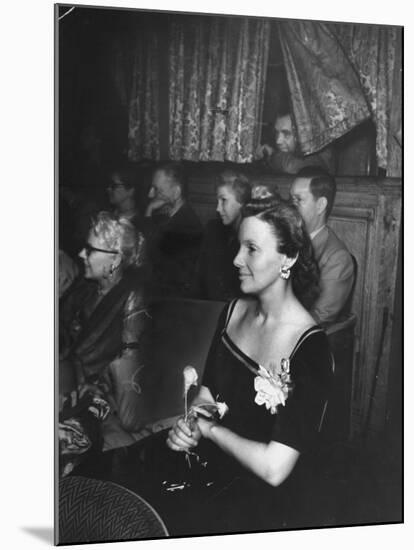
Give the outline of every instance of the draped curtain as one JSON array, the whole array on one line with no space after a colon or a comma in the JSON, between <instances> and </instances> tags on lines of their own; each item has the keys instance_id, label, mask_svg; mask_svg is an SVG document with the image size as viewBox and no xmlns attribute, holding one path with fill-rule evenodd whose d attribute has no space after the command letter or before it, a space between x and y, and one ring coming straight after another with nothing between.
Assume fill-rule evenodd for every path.
<instances>
[{"instance_id":1,"label":"draped curtain","mask_svg":"<svg viewBox=\"0 0 414 550\"><path fill-rule=\"evenodd\" d=\"M259 19L214 17L192 18L177 18L171 23L169 43L170 89L169 93L170 119L169 147L171 158L189 160L251 162L260 137L260 123L263 103L268 54L270 26L268 21Z\"/></svg>"},{"instance_id":2,"label":"draped curtain","mask_svg":"<svg viewBox=\"0 0 414 550\"><path fill-rule=\"evenodd\" d=\"M120 100L128 114L128 155L131 160L160 159L160 105L168 118L163 139L169 142L169 157L178 160L251 162L260 139L262 113L269 48L270 20L256 18L176 16L167 20L163 31L145 20L115 44L112 53L112 72ZM377 128L377 163L392 176L401 176L401 29L394 27L285 20L277 24L291 97L292 110L297 128L299 146L304 155L314 153L345 134L368 118L372 118ZM169 69L169 90L166 85L165 64Z\"/></svg>"},{"instance_id":3,"label":"draped curtain","mask_svg":"<svg viewBox=\"0 0 414 550\"><path fill-rule=\"evenodd\" d=\"M314 153L340 137L370 116L369 108L356 73L328 24L309 21L285 21L279 24L279 33L290 92L293 112L298 131L298 141L303 154Z\"/></svg>"},{"instance_id":4,"label":"draped curtain","mask_svg":"<svg viewBox=\"0 0 414 550\"><path fill-rule=\"evenodd\" d=\"M128 157L133 161L143 158L153 158L158 159L160 155L159 142L159 53L158 44L159 36L155 33L142 32L137 39L139 43L134 50L132 87L129 105L129 146Z\"/></svg>"},{"instance_id":5,"label":"draped curtain","mask_svg":"<svg viewBox=\"0 0 414 550\"><path fill-rule=\"evenodd\" d=\"M279 32L291 96L292 107L298 131L298 140L303 154L316 152L332 141L342 136L367 118L373 118L377 131L376 153L378 166L387 170L387 175L397 175L401 167L401 156L398 141L401 131L401 61L399 54L401 47L401 31L395 27L364 25L332 24L308 21L285 21L279 24Z\"/></svg>"},{"instance_id":6,"label":"draped curtain","mask_svg":"<svg viewBox=\"0 0 414 550\"><path fill-rule=\"evenodd\" d=\"M114 45L112 56L113 77L122 103L128 111L128 158L132 161L137 161L144 158L159 159L160 155L159 134L159 86L160 82L159 45L159 33L140 27L131 38L129 34L124 40Z\"/></svg>"},{"instance_id":7,"label":"draped curtain","mask_svg":"<svg viewBox=\"0 0 414 550\"><path fill-rule=\"evenodd\" d=\"M401 70L401 59L399 55L401 48L401 31L396 27L351 24L349 25L332 25L334 31L357 72L361 85L369 104L372 118L376 125L377 135L376 149L378 166L387 170L388 175L392 175L396 168L391 161L392 151L398 144L397 134L400 129L401 119L401 83L398 78ZM392 115L396 113L396 118Z\"/></svg>"}]
</instances>

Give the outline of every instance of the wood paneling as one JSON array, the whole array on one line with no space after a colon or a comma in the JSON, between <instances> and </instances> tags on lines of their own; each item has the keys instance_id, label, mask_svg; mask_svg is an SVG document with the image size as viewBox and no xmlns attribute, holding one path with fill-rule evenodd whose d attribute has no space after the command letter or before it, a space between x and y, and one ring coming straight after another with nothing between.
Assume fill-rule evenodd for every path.
<instances>
[{"instance_id":1,"label":"wood paneling","mask_svg":"<svg viewBox=\"0 0 414 550\"><path fill-rule=\"evenodd\" d=\"M352 373L351 436L365 435L374 436L382 432L385 425L387 410L388 381L393 369L400 369L401 365L393 365L390 360L396 280L397 274L399 233L401 220L401 180L392 178L382 179L362 177L338 177L336 202L329 223L356 258L358 265L358 273L353 302L353 311L357 316L354 362ZM216 204L213 177L198 175L190 179L190 198L204 224L214 216ZM288 195L292 177L249 174L252 181L277 187L283 197Z\"/></svg>"}]
</instances>

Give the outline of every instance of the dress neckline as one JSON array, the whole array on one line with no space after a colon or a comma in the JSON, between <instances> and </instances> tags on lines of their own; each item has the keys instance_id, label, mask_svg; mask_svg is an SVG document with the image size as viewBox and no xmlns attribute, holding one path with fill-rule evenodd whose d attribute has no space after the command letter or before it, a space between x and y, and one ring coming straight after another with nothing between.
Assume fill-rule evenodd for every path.
<instances>
[{"instance_id":1,"label":"dress neckline","mask_svg":"<svg viewBox=\"0 0 414 550\"><path fill-rule=\"evenodd\" d=\"M233 354L243 361L250 370L254 369L257 372L261 365L258 363L244 352L232 339L227 332L227 327L236 305L237 298L230 303L228 312L222 334L223 341ZM321 332L324 330L318 324L314 324L304 331L299 337L289 356L289 361L293 361L292 360L297 351L305 340L312 334L317 332Z\"/></svg>"},{"instance_id":2,"label":"dress neckline","mask_svg":"<svg viewBox=\"0 0 414 550\"><path fill-rule=\"evenodd\" d=\"M228 333L226 328L223 329L222 336L225 340L225 342L234 354L242 358L246 362L253 366L257 370L259 370L260 364L258 363L244 352L231 338ZM323 329L319 325L315 324L307 329L302 333L289 356L289 361L291 361L298 350L302 344L306 339L311 334L315 332L321 332Z\"/></svg>"}]
</instances>

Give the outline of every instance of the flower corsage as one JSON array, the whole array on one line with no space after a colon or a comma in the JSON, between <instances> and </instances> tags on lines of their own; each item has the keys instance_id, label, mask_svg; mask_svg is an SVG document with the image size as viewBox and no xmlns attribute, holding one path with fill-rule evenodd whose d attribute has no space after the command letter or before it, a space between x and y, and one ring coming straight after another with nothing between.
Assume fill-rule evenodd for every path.
<instances>
[{"instance_id":1,"label":"flower corsage","mask_svg":"<svg viewBox=\"0 0 414 550\"><path fill-rule=\"evenodd\" d=\"M255 402L259 406L264 405L271 414L277 414L277 409L280 405L284 406L289 394L292 390L293 386L290 375L290 363L289 359L282 358L279 368L270 365L269 369L264 368L263 366L259 365L258 375L254 378L254 387L256 391Z\"/></svg>"}]
</instances>

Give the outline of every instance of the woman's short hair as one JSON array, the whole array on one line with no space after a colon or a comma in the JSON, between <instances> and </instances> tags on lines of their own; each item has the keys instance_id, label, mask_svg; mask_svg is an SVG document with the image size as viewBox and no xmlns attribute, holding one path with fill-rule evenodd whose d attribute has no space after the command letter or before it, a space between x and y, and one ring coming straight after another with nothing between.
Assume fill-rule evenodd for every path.
<instances>
[{"instance_id":1,"label":"woman's short hair","mask_svg":"<svg viewBox=\"0 0 414 550\"><path fill-rule=\"evenodd\" d=\"M301 215L294 205L260 186L258 193L254 187L252 193L252 200L243 208L242 213L243 218L254 216L269 224L278 241L278 252L290 258L298 257L291 269L292 288L299 301L309 310L320 293L319 280L319 269L314 256L312 244Z\"/></svg>"},{"instance_id":2,"label":"woman's short hair","mask_svg":"<svg viewBox=\"0 0 414 550\"><path fill-rule=\"evenodd\" d=\"M143 234L137 230L133 224L128 219L118 216L106 211L100 211L92 220L90 230L96 237L100 238L109 250L117 250L121 255L123 267L139 267L144 263L145 255L145 240Z\"/></svg>"},{"instance_id":3,"label":"woman's short hair","mask_svg":"<svg viewBox=\"0 0 414 550\"><path fill-rule=\"evenodd\" d=\"M231 170L226 170L219 175L217 179L215 184L216 190L222 187L227 187L231 188L238 202L243 205L249 202L251 197L251 184L247 176L239 172Z\"/></svg>"},{"instance_id":4,"label":"woman's short hair","mask_svg":"<svg viewBox=\"0 0 414 550\"><path fill-rule=\"evenodd\" d=\"M120 181L126 189L131 189L136 190L137 176L136 170L133 166L125 164L120 166L114 167L110 170L110 177L111 181L114 176L117 176Z\"/></svg>"}]
</instances>

